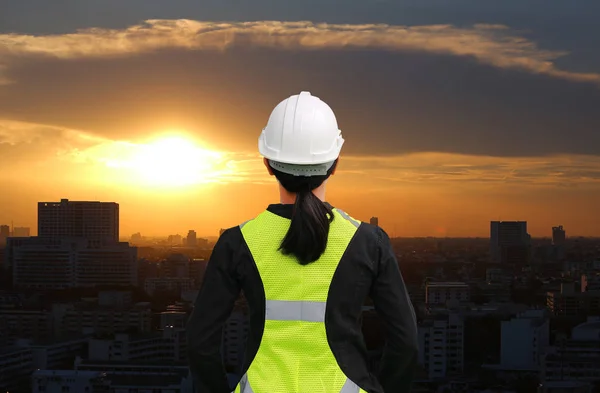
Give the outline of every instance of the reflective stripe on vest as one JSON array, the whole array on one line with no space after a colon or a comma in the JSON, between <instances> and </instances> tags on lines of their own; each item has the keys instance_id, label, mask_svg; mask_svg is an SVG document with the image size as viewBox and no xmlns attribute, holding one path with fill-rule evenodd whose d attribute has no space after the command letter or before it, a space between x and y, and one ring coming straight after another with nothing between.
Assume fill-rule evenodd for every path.
<instances>
[{"instance_id":1,"label":"reflective stripe on vest","mask_svg":"<svg viewBox=\"0 0 600 393\"><path fill-rule=\"evenodd\" d=\"M231 393L257 393L259 392L254 392L252 388L248 382L247 374L245 374L240 381L238 388ZM359 386L354 383L349 379L347 379L346 382L341 389L339 393L359 393L362 391Z\"/></svg>"},{"instance_id":2,"label":"reflective stripe on vest","mask_svg":"<svg viewBox=\"0 0 600 393\"><path fill-rule=\"evenodd\" d=\"M281 321L286 320L291 321L324 322L325 317L326 303L322 302L292 301L268 300L266 302L266 310L265 319L270 320L277 320Z\"/></svg>"},{"instance_id":3,"label":"reflective stripe on vest","mask_svg":"<svg viewBox=\"0 0 600 393\"><path fill-rule=\"evenodd\" d=\"M325 326L326 302L330 283L339 262L360 223L338 209L334 209L334 219L330 226L327 248L319 260L309 265L301 266L293 256L286 256L277 250L289 227L290 220L267 211L239 226L257 266L265 292L265 322L263 336L258 350L248 369L232 393L366 393L342 372L329 346Z\"/></svg>"}]
</instances>

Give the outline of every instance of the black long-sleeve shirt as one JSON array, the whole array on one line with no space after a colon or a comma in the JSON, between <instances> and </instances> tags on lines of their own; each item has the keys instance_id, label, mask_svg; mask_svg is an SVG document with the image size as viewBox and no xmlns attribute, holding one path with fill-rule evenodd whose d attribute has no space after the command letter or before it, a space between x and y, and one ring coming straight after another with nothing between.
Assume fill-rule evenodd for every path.
<instances>
[{"instance_id":1,"label":"black long-sleeve shirt","mask_svg":"<svg viewBox=\"0 0 600 393\"><path fill-rule=\"evenodd\" d=\"M325 325L330 348L345 375L369 393L401 393L409 391L417 358L418 348L416 318L388 236L381 228L362 222L342 257L332 280L327 301ZM234 227L224 231L214 247L194 309L187 326L190 367L200 393L230 393L233 389L228 384L220 352L223 328L232 311L235 302L242 289L248 302L250 325L242 370L242 374L246 372L258 350L264 329L265 307L265 292L258 270L239 227ZM372 374L367 363L367 352L359 322L365 300L369 295L372 299L375 309L384 322L386 334L386 341L379 370ZM291 219L293 205L274 204L267 207L270 212Z\"/></svg>"}]
</instances>

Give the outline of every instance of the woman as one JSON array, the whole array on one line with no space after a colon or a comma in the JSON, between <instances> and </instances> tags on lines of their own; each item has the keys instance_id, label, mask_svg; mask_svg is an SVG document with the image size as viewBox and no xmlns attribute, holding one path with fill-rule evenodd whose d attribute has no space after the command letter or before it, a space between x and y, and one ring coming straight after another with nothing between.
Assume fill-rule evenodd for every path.
<instances>
[{"instance_id":1,"label":"woman","mask_svg":"<svg viewBox=\"0 0 600 393\"><path fill-rule=\"evenodd\" d=\"M283 101L274 109L259 139L259 149L268 173L276 178L279 184L280 204L272 204L254 219L223 232L212 252L203 283L187 327L190 366L200 392L213 393L391 393L408 392L417 355L417 330L414 312L387 235L382 229L356 220L325 202L325 186L329 177L335 173L341 148L344 142L333 111L325 102L305 91ZM250 324L241 379L233 389L228 384L220 353L223 327L242 288L250 309ZM365 300L370 295L376 310L385 323L387 340L379 371L369 371L366 347L361 333L360 318Z\"/></svg>"}]
</instances>

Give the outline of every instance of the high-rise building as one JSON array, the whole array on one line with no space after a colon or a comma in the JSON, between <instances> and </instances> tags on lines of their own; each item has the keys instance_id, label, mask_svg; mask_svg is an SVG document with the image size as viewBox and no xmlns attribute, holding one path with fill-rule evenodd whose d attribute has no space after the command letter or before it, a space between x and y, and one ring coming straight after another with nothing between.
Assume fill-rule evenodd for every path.
<instances>
[{"instance_id":1,"label":"high-rise building","mask_svg":"<svg viewBox=\"0 0 600 393\"><path fill-rule=\"evenodd\" d=\"M564 243L566 239L566 231L564 230L562 225L560 225L560 226L552 228L552 237L553 245L559 246L564 244Z\"/></svg>"},{"instance_id":2,"label":"high-rise building","mask_svg":"<svg viewBox=\"0 0 600 393\"><path fill-rule=\"evenodd\" d=\"M189 230L187 237L186 245L189 247L195 247L197 244L197 239L196 232L193 230Z\"/></svg>"},{"instance_id":3,"label":"high-rise building","mask_svg":"<svg viewBox=\"0 0 600 393\"><path fill-rule=\"evenodd\" d=\"M371 225L378 226L378 217L371 217L370 222Z\"/></svg>"},{"instance_id":4,"label":"high-rise building","mask_svg":"<svg viewBox=\"0 0 600 393\"><path fill-rule=\"evenodd\" d=\"M38 213L39 217L37 237L10 237L6 251L6 263L12 270L13 284L18 287L57 289L76 287L111 285L131 286L138 284L137 269L137 248L130 247L128 243L118 241L119 227L119 215L118 204L111 202L73 202L63 199L60 203L46 202L38 202Z\"/></svg>"},{"instance_id":5,"label":"high-rise building","mask_svg":"<svg viewBox=\"0 0 600 393\"><path fill-rule=\"evenodd\" d=\"M226 323L223 330L223 338L221 346L225 364L230 367L233 367L239 369L241 365L243 350L249 330L249 320L247 315L240 307L236 307L231 314Z\"/></svg>"},{"instance_id":6,"label":"high-rise building","mask_svg":"<svg viewBox=\"0 0 600 393\"><path fill-rule=\"evenodd\" d=\"M134 233L136 234L131 235L130 241L131 243L135 243L140 244L141 242L142 244L143 238L140 232Z\"/></svg>"},{"instance_id":7,"label":"high-rise building","mask_svg":"<svg viewBox=\"0 0 600 393\"><path fill-rule=\"evenodd\" d=\"M468 284L461 282L429 282L426 286L426 303L429 305L446 305L448 301L452 302L465 303L469 302L470 296L470 289Z\"/></svg>"},{"instance_id":8,"label":"high-rise building","mask_svg":"<svg viewBox=\"0 0 600 393\"><path fill-rule=\"evenodd\" d=\"M0 228L0 246L4 246L6 244L6 240L10 235L10 227L7 225L1 225Z\"/></svg>"},{"instance_id":9,"label":"high-rise building","mask_svg":"<svg viewBox=\"0 0 600 393\"><path fill-rule=\"evenodd\" d=\"M446 377L452 375L462 375L464 368L464 319L460 314L450 313L446 315L436 315L421 322L418 327L418 337L420 350L418 356L418 362L423 368L429 380L434 380Z\"/></svg>"},{"instance_id":10,"label":"high-rise building","mask_svg":"<svg viewBox=\"0 0 600 393\"><path fill-rule=\"evenodd\" d=\"M548 390L541 390L545 392L571 391L576 392L594 392L589 385L589 390L573 388L573 383L592 383L598 380L600 373L600 322L597 317L588 317L588 321L577 326L572 329L570 339L562 338L547 350L542 363L542 369L540 374L541 386L549 386L554 381L563 385L562 389ZM569 381L571 386L566 385Z\"/></svg>"},{"instance_id":11,"label":"high-rise building","mask_svg":"<svg viewBox=\"0 0 600 393\"><path fill-rule=\"evenodd\" d=\"M90 246L99 246L103 244L119 242L119 205L114 202L82 201L71 201L62 198L60 202L38 202L38 237L45 238L80 237L88 239Z\"/></svg>"},{"instance_id":12,"label":"high-rise building","mask_svg":"<svg viewBox=\"0 0 600 393\"><path fill-rule=\"evenodd\" d=\"M523 264L529 262L530 248L530 236L527 232L527 221L492 221L490 231L490 251L491 261L494 263Z\"/></svg>"},{"instance_id":13,"label":"high-rise building","mask_svg":"<svg viewBox=\"0 0 600 393\"><path fill-rule=\"evenodd\" d=\"M182 241L182 236L178 234L174 235L169 235L167 240L168 244L178 246L182 245L183 239Z\"/></svg>"},{"instance_id":14,"label":"high-rise building","mask_svg":"<svg viewBox=\"0 0 600 393\"><path fill-rule=\"evenodd\" d=\"M62 289L72 287L80 287L110 285L117 285L128 286L137 284L137 248L131 247L126 243L120 243L90 248L85 238L63 238L59 240L50 240L37 237L32 237L18 240L12 237L9 246L10 264L12 268L14 285L18 287L46 289Z\"/></svg>"},{"instance_id":15,"label":"high-rise building","mask_svg":"<svg viewBox=\"0 0 600 393\"><path fill-rule=\"evenodd\" d=\"M30 228L28 227L15 227L13 230L12 237L30 237Z\"/></svg>"},{"instance_id":16,"label":"high-rise building","mask_svg":"<svg viewBox=\"0 0 600 393\"><path fill-rule=\"evenodd\" d=\"M501 364L506 367L514 369L533 370L539 370L541 364L540 362L549 344L549 321L545 314L545 310L529 310L520 314L515 318L506 321L502 321L501 330Z\"/></svg>"}]
</instances>

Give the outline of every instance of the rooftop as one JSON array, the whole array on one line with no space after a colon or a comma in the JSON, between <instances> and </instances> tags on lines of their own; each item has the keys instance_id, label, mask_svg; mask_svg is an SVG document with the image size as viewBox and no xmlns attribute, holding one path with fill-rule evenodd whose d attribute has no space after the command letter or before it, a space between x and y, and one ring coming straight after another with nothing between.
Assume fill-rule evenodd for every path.
<instances>
[{"instance_id":1,"label":"rooftop","mask_svg":"<svg viewBox=\"0 0 600 393\"><path fill-rule=\"evenodd\" d=\"M12 345L14 346L8 346L0 347L0 358L4 355L6 355L23 351L28 351L31 349Z\"/></svg>"},{"instance_id":2,"label":"rooftop","mask_svg":"<svg viewBox=\"0 0 600 393\"><path fill-rule=\"evenodd\" d=\"M468 284L467 284L463 282L430 282L426 285L429 287L468 287Z\"/></svg>"},{"instance_id":3,"label":"rooftop","mask_svg":"<svg viewBox=\"0 0 600 393\"><path fill-rule=\"evenodd\" d=\"M54 338L50 338L36 341L32 342L29 346L33 347L46 346L50 347L69 343L82 342L87 342L92 336L90 335L76 334L67 335L61 336Z\"/></svg>"},{"instance_id":4,"label":"rooftop","mask_svg":"<svg viewBox=\"0 0 600 393\"><path fill-rule=\"evenodd\" d=\"M172 375L164 375L142 374L135 375L131 374L115 374L107 373L107 379L111 381L112 387L118 386L122 387L127 386L135 387L148 386L146 387L155 386L159 386L163 387L170 386L176 386L181 384L182 379L180 376Z\"/></svg>"},{"instance_id":5,"label":"rooftop","mask_svg":"<svg viewBox=\"0 0 600 393\"><path fill-rule=\"evenodd\" d=\"M105 373L98 371L91 371L69 370L43 370L37 369L39 370L34 371L33 376L42 377L56 376L67 377L72 377L79 376L92 378L101 376Z\"/></svg>"}]
</instances>

